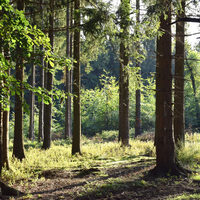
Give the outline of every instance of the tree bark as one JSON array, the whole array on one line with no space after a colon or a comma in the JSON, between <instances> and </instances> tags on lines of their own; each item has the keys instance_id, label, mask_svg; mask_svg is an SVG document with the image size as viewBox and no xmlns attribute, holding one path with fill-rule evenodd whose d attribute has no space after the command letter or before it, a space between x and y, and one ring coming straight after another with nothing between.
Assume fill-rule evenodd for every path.
<instances>
[{"instance_id":1,"label":"tree bark","mask_svg":"<svg viewBox=\"0 0 200 200\"><path fill-rule=\"evenodd\" d=\"M156 156L156 166L155 171L161 172L165 174L170 173L175 173L177 167L176 162L175 146L174 141L172 129L172 77L171 68L172 70L171 61L171 28L170 24L171 20L171 0L165 0L160 2L164 6L167 8L166 13L167 19L165 18L164 13L161 14L160 19L160 30L164 31L164 34L160 37L157 38L157 55L156 78L156 127L155 134Z\"/></svg>"},{"instance_id":2,"label":"tree bark","mask_svg":"<svg viewBox=\"0 0 200 200\"><path fill-rule=\"evenodd\" d=\"M3 112L3 140L2 145L3 143L2 150L2 162L3 166L5 166L8 171L9 169L9 149L8 151L9 147L9 111L7 110Z\"/></svg>"},{"instance_id":3,"label":"tree bark","mask_svg":"<svg viewBox=\"0 0 200 200\"><path fill-rule=\"evenodd\" d=\"M41 97L41 101L39 107L39 126L38 139L39 143L44 137L44 106L43 97ZM44 61L42 56L41 61L42 65L40 69L40 84L43 89L44 87Z\"/></svg>"},{"instance_id":4,"label":"tree bark","mask_svg":"<svg viewBox=\"0 0 200 200\"><path fill-rule=\"evenodd\" d=\"M34 111L35 99L35 95L33 91L29 92L31 93L30 108L30 118L29 133L29 138L30 140L34 140L35 136L34 135ZM31 85L34 89L35 85L35 66L36 65L32 64L31 80Z\"/></svg>"},{"instance_id":5,"label":"tree bark","mask_svg":"<svg viewBox=\"0 0 200 200\"><path fill-rule=\"evenodd\" d=\"M20 44L17 44L17 48L18 58L16 64L16 80L19 82L20 86L19 91L16 93L15 98L15 117L14 132L13 151L13 156L20 160L21 160L24 158L25 158L24 148L23 139L23 101L24 97L23 86L24 72L23 59L21 53L22 55L22 50L19 45ZM17 9L20 10L24 10L24 0L17 0Z\"/></svg>"},{"instance_id":6,"label":"tree bark","mask_svg":"<svg viewBox=\"0 0 200 200\"><path fill-rule=\"evenodd\" d=\"M64 133L65 138L71 138L72 134L71 125L71 96L69 95L71 92L71 69L70 71L67 65L66 67L66 94L68 95L66 100L66 104L65 121L65 135ZM67 1L66 16L66 23L67 27L66 36L66 55L69 59L70 55L70 30L69 32L70 24L70 4L69 0Z\"/></svg>"},{"instance_id":7,"label":"tree bark","mask_svg":"<svg viewBox=\"0 0 200 200\"><path fill-rule=\"evenodd\" d=\"M135 119L135 137L138 137L136 136L141 135L141 92L140 88L139 88L136 91L136 102ZM137 12L136 17L136 22L139 23L140 23L140 0L136 0L136 8ZM138 52L138 54L140 49L139 44L137 41L136 46ZM140 67L139 64L140 63L136 61L136 67ZM138 75L141 75L141 69L139 69ZM138 80L139 84L139 87L140 87L140 80ZM137 35L137 30L136 33Z\"/></svg>"},{"instance_id":8,"label":"tree bark","mask_svg":"<svg viewBox=\"0 0 200 200\"><path fill-rule=\"evenodd\" d=\"M177 147L181 147L184 143L185 139L184 129L185 129L184 106L184 53L185 50L184 45L184 22L182 21L176 23L176 44L175 65L175 82L174 103L174 133L175 143ZM179 11L178 16L177 14L177 19L180 17L184 17L185 15L185 0L182 0L181 3L182 7L182 11Z\"/></svg>"},{"instance_id":9,"label":"tree bark","mask_svg":"<svg viewBox=\"0 0 200 200\"><path fill-rule=\"evenodd\" d=\"M7 95L6 93L5 97L7 101L7 109L3 111L3 129L2 151L2 162L3 166L5 166L9 171L9 116L10 110L9 112L10 103L9 105L10 96L10 92L8 86L7 89ZM10 47L6 46L4 48L4 55L6 60L9 61L10 61L9 54L9 48ZM8 77L10 74L10 69L8 69L6 73L7 73ZM6 85L6 80L4 77L3 83L4 81L4 85Z\"/></svg>"},{"instance_id":10,"label":"tree bark","mask_svg":"<svg viewBox=\"0 0 200 200\"><path fill-rule=\"evenodd\" d=\"M49 149L51 145L51 130L52 112L52 103L47 104L49 105L45 104L44 107L44 137L43 144L42 148L45 149ZM50 43L52 47L52 52L53 50L54 36L53 32L54 22L54 0L50 0L50 7L49 24L49 33ZM46 74L46 89L49 91L51 91L53 86L53 74L50 72L51 68L52 68L50 64L48 64L48 68ZM51 97L52 99L52 96Z\"/></svg>"},{"instance_id":11,"label":"tree bark","mask_svg":"<svg viewBox=\"0 0 200 200\"><path fill-rule=\"evenodd\" d=\"M121 20L120 23L120 27L121 31L120 38L121 41L120 46L120 69L119 90L119 141L121 141L123 147L124 146L128 146L129 144L129 76L127 67L129 63L128 49L127 45L128 45L126 36L127 37L129 33L128 28L129 30L129 24L128 20L129 16L129 10L127 13L127 9L124 9L130 4L129 0L122 0L121 2L120 15Z\"/></svg>"},{"instance_id":12,"label":"tree bark","mask_svg":"<svg viewBox=\"0 0 200 200\"><path fill-rule=\"evenodd\" d=\"M73 125L72 144L72 155L77 153L81 154L80 142L81 136L81 112L80 103L81 105L80 96L80 71L80 19L81 21L80 14L80 0L75 0L74 3L75 16L74 17L74 24L76 28L74 32L74 57L75 63L74 61L73 78L73 96L74 94L73 101Z\"/></svg>"},{"instance_id":13,"label":"tree bark","mask_svg":"<svg viewBox=\"0 0 200 200\"><path fill-rule=\"evenodd\" d=\"M43 97L41 97L41 101L39 105L39 124L38 139L39 143L44 137L44 106ZM44 88L44 61L43 56L41 56L41 60L40 77L40 84L41 88ZM40 0L41 5L40 10L41 8L41 13L42 23L41 27L42 29L44 28L43 25L44 24L43 19L44 15L43 14L43 8L42 3L43 5L43 0ZM41 51L43 48L44 47L41 47Z\"/></svg>"}]
</instances>

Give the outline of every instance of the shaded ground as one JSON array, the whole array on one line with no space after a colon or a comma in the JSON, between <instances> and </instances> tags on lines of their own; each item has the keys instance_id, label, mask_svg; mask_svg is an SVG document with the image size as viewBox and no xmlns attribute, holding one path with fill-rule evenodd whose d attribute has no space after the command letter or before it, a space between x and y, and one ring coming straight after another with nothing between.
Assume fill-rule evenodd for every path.
<instances>
[{"instance_id":1,"label":"shaded ground","mask_svg":"<svg viewBox=\"0 0 200 200\"><path fill-rule=\"evenodd\" d=\"M120 199L118 200L127 199L139 199L143 200L148 199L169 199L184 194L189 194L200 193L199 183L193 181L189 178L180 178L176 177L166 178L157 178L157 179L147 176L147 172L154 167L155 159L141 156L133 161L127 160L115 162L110 162L103 166L97 166L96 168L84 169L80 170L76 169L69 171L58 169L54 169L42 172L38 180L34 182L25 180L23 183L16 183L14 187L28 194L24 197L12 198L10 199L43 199L48 200L53 199L85 200L89 199L93 200L100 199ZM8 199L8 197L2 197L2 199Z\"/></svg>"}]
</instances>

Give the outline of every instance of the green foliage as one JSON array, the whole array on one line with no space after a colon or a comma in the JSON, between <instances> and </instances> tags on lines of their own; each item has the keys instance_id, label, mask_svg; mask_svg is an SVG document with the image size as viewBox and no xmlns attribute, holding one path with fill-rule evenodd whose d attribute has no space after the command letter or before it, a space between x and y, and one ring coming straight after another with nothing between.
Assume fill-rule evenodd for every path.
<instances>
[{"instance_id":1,"label":"green foliage","mask_svg":"<svg viewBox=\"0 0 200 200\"><path fill-rule=\"evenodd\" d=\"M82 109L82 125L83 133L87 135L94 135L95 133L99 133L105 130L118 130L118 109L119 103L118 84L114 77L110 76L108 72L105 71L100 78L101 88L97 87L94 89L82 89L81 101ZM143 79L139 73L138 75L138 68L130 68L130 123L131 127L134 127L135 119L135 94L136 90L140 88L141 92L141 100L142 126L144 131L154 128L155 118L155 81L153 76L146 79Z\"/></svg>"},{"instance_id":2,"label":"green foliage","mask_svg":"<svg viewBox=\"0 0 200 200\"><path fill-rule=\"evenodd\" d=\"M31 26L27 19L24 17L23 11L19 11L11 6L8 1L5 0L1 2L0 13L1 11L0 26L1 31L0 34L0 44L1 50L8 51L9 49L9 58L5 58L5 55L0 52L0 68L1 66L0 75L0 83L2 80L6 80L2 86L2 91L0 101L1 103L6 104L7 99L4 91L10 90L12 95L19 93L20 89L20 83L14 78L13 74L8 75L8 69L15 69L15 63L18 63L19 57L23 59L26 64L30 63L40 65L39 61L43 56L44 62L48 63L52 68L51 72L54 73L58 68L56 68L55 64L61 66L70 66L71 62L66 58L58 57L52 54L51 50L51 46L49 42L49 38L39 29L35 26ZM32 88L25 80L22 84L24 89L30 90L34 92L41 100L41 96L44 96L44 103L48 104L48 103L52 101L50 95L53 95L54 98L65 98L65 94L64 94L56 89L50 92L40 87L36 87ZM41 51L41 46L43 47Z\"/></svg>"},{"instance_id":3,"label":"green foliage","mask_svg":"<svg viewBox=\"0 0 200 200\"><path fill-rule=\"evenodd\" d=\"M199 52L195 50L191 50L191 49L187 47L188 50L186 56L187 60L185 64L185 109L186 115L185 113L186 119L186 128L190 128L190 127L194 128L198 127L198 119L196 118L197 106L196 108L197 104L199 107L200 91L200 82L198 76L199 78L200 72L200 57ZM196 95L194 92L191 77L191 71L192 69L193 76L194 74L194 78L196 89ZM191 68L191 70L190 70L189 68ZM197 100L198 102L195 101Z\"/></svg>"},{"instance_id":4,"label":"green foliage","mask_svg":"<svg viewBox=\"0 0 200 200\"><path fill-rule=\"evenodd\" d=\"M103 130L116 130L118 127L118 87L116 81L114 77L110 77L105 74L100 77L100 81L102 86L102 88L95 88L93 91L92 89L88 90L82 90L81 103L82 101L82 121L83 133L88 134L93 134L99 132Z\"/></svg>"}]
</instances>

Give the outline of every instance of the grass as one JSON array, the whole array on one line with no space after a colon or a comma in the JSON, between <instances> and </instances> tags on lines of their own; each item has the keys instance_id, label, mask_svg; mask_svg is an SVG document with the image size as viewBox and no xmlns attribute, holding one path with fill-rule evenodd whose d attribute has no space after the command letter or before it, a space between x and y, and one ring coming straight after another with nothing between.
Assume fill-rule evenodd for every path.
<instances>
[{"instance_id":1,"label":"grass","mask_svg":"<svg viewBox=\"0 0 200 200\"><path fill-rule=\"evenodd\" d=\"M142 158L137 156L142 156L155 157L155 148L152 141L143 142L143 141L130 139L130 147L122 148L116 140L117 136L117 133L113 131L103 132L103 136L101 139L99 135L93 139L84 137L82 141L82 156L78 155L72 156L71 153L71 145L70 141L59 140L52 142L52 147L48 150L41 150L41 144L34 142L26 141L25 144L26 149L25 150L26 159L21 162L13 158L10 151L10 170L3 169L2 174L2 179L10 184L18 182L23 182L23 180L29 180L36 181L40 176L42 172L46 170L57 169L69 170L82 169L88 169L94 167L102 168L111 166L114 164L126 163L135 161L136 162ZM179 159L181 163L182 163L190 168L199 168L200 160L200 137L198 133L193 135L186 135L186 143L185 148L181 150L178 154ZM111 142L111 138L115 140Z\"/></svg>"},{"instance_id":2,"label":"grass","mask_svg":"<svg viewBox=\"0 0 200 200\"><path fill-rule=\"evenodd\" d=\"M189 200L200 199L200 194L196 193L198 194L185 194L172 198L168 198L168 200Z\"/></svg>"},{"instance_id":3,"label":"grass","mask_svg":"<svg viewBox=\"0 0 200 200\"><path fill-rule=\"evenodd\" d=\"M178 153L178 157L181 163L187 167L188 166L189 168L198 169L200 168L200 134L196 133L195 133L192 135L186 134L186 140L185 147L181 149Z\"/></svg>"},{"instance_id":4,"label":"grass","mask_svg":"<svg viewBox=\"0 0 200 200\"><path fill-rule=\"evenodd\" d=\"M140 155L155 156L155 150L152 142L142 142L138 140L131 140L130 143L131 147L122 148L118 142L101 142L90 140L86 138L83 138L82 145L82 155L71 156L71 144L67 141L61 140L52 142L51 148L47 150L41 150L41 144L35 143L37 142L32 143L29 141L25 142L25 152L26 158L21 162L16 159L12 158L12 154L9 155L10 159L10 170L3 169L2 174L2 179L7 182L11 184L22 181L26 179L37 180L41 173L46 170L55 169L63 169L67 170L82 169L87 169L93 167L103 167L111 163L116 162L124 162Z\"/></svg>"}]
</instances>

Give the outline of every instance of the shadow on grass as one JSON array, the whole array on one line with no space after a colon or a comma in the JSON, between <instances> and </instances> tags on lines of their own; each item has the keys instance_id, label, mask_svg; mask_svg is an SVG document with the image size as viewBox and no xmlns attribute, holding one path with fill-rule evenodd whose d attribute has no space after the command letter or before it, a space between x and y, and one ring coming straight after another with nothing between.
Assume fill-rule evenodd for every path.
<instances>
[{"instance_id":1,"label":"shadow on grass","mask_svg":"<svg viewBox=\"0 0 200 200\"><path fill-rule=\"evenodd\" d=\"M105 199L128 199L132 200L135 199L139 200L150 199L174 199L175 197L179 197L187 199L194 199L193 196L200 196L200 190L198 185L191 184L191 181L184 178L179 178L175 177L171 178L158 178L154 179L153 177L149 177L145 175L140 176L134 179L133 175L133 180L113 179L109 180L109 179L105 182L101 184L95 184L97 185L91 184L91 187L87 189L89 191L83 191L80 195L75 198L75 200L82 200Z\"/></svg>"},{"instance_id":2,"label":"shadow on grass","mask_svg":"<svg viewBox=\"0 0 200 200\"><path fill-rule=\"evenodd\" d=\"M175 196L186 194L191 194L198 193L199 189L199 185L194 183L190 179L173 177L169 178L156 178L147 176L149 170L155 166L155 161L152 159L147 159L143 158L133 162L123 163L119 165L115 165L103 168L103 166L97 170L101 172L96 174L90 173L85 173L85 175L82 174L82 169L73 173L70 177L65 176L64 173L70 173L66 171L63 171L63 178L67 179L67 184L64 180L64 185L56 185L56 188L31 193L31 195L38 196L45 195L45 199L51 198L52 199L59 199L59 197L65 199L70 199L83 200L92 199L90 200L99 199L165 199L169 199ZM71 178L73 180L69 182ZM92 172L95 170L93 168Z\"/></svg>"}]
</instances>

